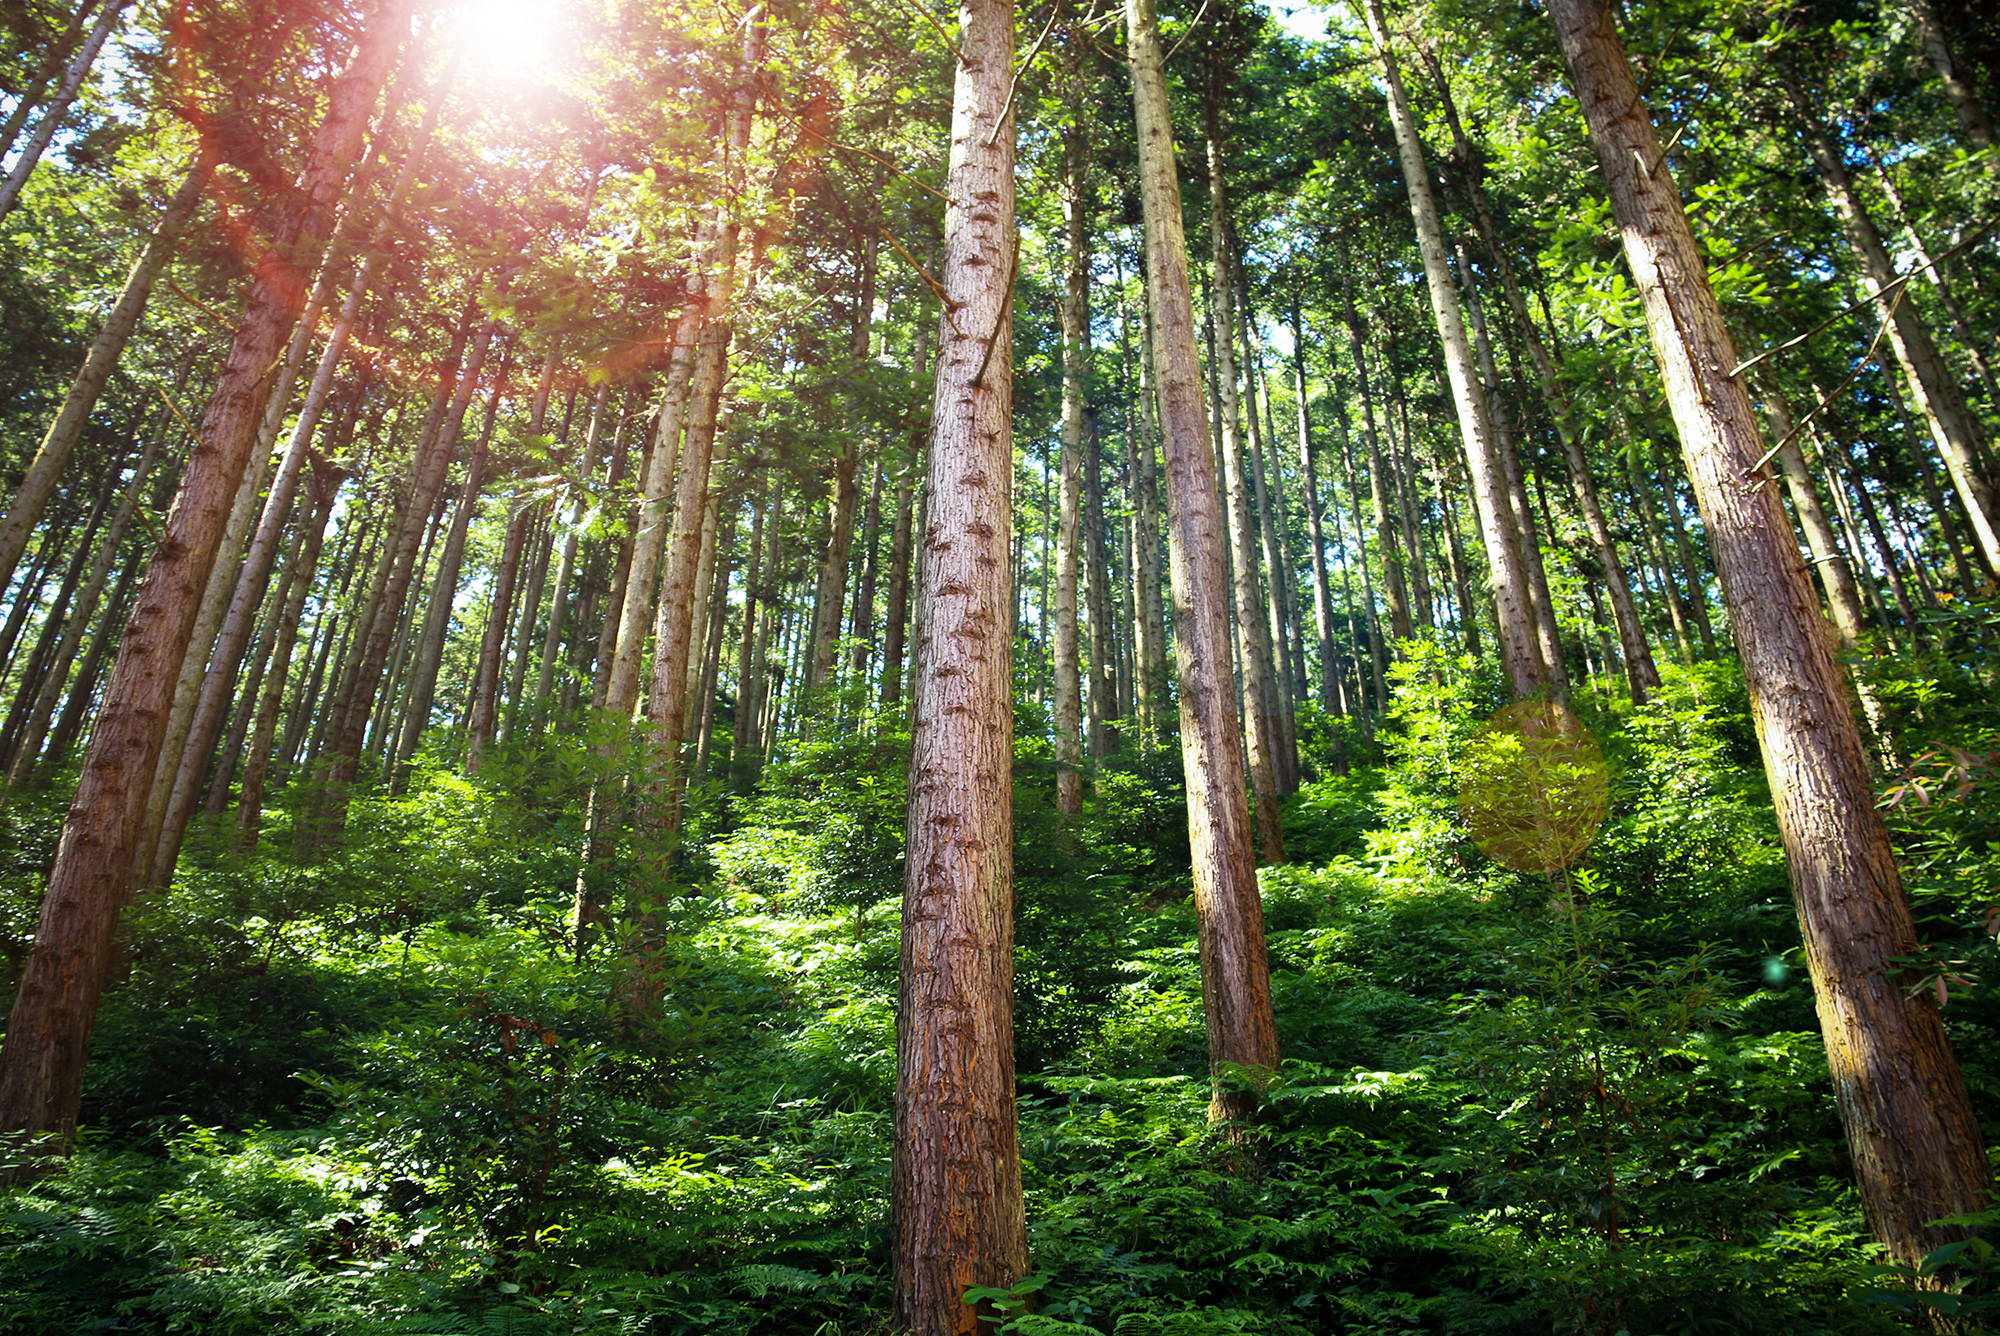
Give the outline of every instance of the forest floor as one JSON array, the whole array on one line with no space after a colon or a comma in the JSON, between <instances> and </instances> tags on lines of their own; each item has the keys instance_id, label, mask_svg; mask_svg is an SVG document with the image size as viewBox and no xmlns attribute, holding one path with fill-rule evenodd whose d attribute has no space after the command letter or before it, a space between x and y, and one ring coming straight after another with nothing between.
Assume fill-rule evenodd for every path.
<instances>
[{"instance_id":1,"label":"forest floor","mask_svg":"<svg viewBox=\"0 0 2000 1336\"><path fill-rule=\"evenodd\" d=\"M1891 1332L1921 1319L1862 1231L1770 820L1731 698L1696 683L1646 717L1612 722L1613 819L1566 889L1487 865L1463 840L1439 762L1477 712L1471 695L1408 719L1381 764L1310 782L1286 811L1291 863L1262 872L1284 1068L1247 1140L1209 1128L1197 958L1170 765L1105 770L1084 828L1054 833L1044 799L1024 796L1018 873L1020 1118L1034 1270L1009 1330L1026 1333ZM82 1147L68 1172L0 1198L0 1329L9 1332L761 1332L827 1336L885 1331L900 774L892 737L830 741L696 834L695 883L578 961L561 912L574 861L574 812L548 796L575 778L542 757L478 786L439 768L401 797L359 801L348 839L309 866L195 850L174 889L138 905L126 936L129 965L99 1024ZM2000 1009L1989 981L1947 1009L1979 1108L2000 1111ZM32 910L31 873L61 813L9 806L9 932Z\"/></svg>"}]
</instances>

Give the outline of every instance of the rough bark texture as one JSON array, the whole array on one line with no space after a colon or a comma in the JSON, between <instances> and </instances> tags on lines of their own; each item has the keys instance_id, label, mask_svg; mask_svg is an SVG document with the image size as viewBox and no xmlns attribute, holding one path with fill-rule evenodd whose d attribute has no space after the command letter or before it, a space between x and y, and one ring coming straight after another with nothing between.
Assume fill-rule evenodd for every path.
<instances>
[{"instance_id":1,"label":"rough bark texture","mask_svg":"<svg viewBox=\"0 0 2000 1336\"><path fill-rule=\"evenodd\" d=\"M1012 0L962 0L945 228L944 290L927 485L929 504L920 545L913 729L898 1015L898 1077L892 1185L894 1322L916 1336L975 1336L982 1314L962 1299L969 1286L1010 1287L1027 1273L1028 1255L1015 1111L1012 1000L1012 711L1009 543L1012 525L1011 292L1015 266L1014 133L1009 103L1014 49Z\"/></svg>"},{"instance_id":2,"label":"rough bark texture","mask_svg":"<svg viewBox=\"0 0 2000 1336\"><path fill-rule=\"evenodd\" d=\"M1932 1219L1983 1210L1992 1182L1965 1087L1929 990L1910 992L1892 961L1919 948L1899 875L1877 808L1861 739L1818 608L1762 457L1766 449L1744 381L1730 373L1739 361L1605 0L1552 0L1549 6L1610 194L1723 582L1775 803L1836 1093L1870 1227L1897 1260L1910 1263L1965 1231L1927 1226Z\"/></svg>"},{"instance_id":3,"label":"rough bark texture","mask_svg":"<svg viewBox=\"0 0 2000 1336\"><path fill-rule=\"evenodd\" d=\"M220 378L202 418L198 442L121 644L54 863L36 939L22 973L0 1060L0 1130L48 1134L55 1152L66 1153L74 1137L85 1059L172 693L230 505L249 461L268 378L298 316L305 280L330 229L333 201L361 143L370 110L408 27L410 0L383 0L372 12L356 55L334 86L328 112L314 138L294 206L256 266L254 282Z\"/></svg>"},{"instance_id":4,"label":"rough bark texture","mask_svg":"<svg viewBox=\"0 0 2000 1336\"><path fill-rule=\"evenodd\" d=\"M1225 538L1217 495L1214 455L1204 405L1172 131L1155 10L1151 0L1128 0L1125 7L1144 213L1147 286L1168 485L1170 570L1175 607L1176 655L1180 678L1181 744L1186 783L1207 1039L1214 1085L1209 1115L1219 1120L1246 1117L1256 1108L1255 1082L1277 1069L1278 1053L1239 727L1230 672L1231 612L1223 560Z\"/></svg>"}]
</instances>

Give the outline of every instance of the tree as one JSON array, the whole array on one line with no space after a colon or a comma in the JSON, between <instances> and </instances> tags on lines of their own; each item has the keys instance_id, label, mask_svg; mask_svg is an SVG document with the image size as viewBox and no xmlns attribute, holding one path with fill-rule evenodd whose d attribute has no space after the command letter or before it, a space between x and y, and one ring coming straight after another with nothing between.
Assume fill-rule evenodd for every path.
<instances>
[{"instance_id":1,"label":"tree","mask_svg":"<svg viewBox=\"0 0 2000 1336\"><path fill-rule=\"evenodd\" d=\"M1276 1071L1278 1053L1243 759L1243 744L1230 668L1231 607L1224 569L1224 529L1218 506L1214 451L1204 405L1171 120L1156 12L1151 0L1126 0L1125 14L1145 225L1146 285L1153 333L1152 354L1168 484L1168 528L1183 762L1200 943L1204 1009L1213 1086L1209 1116L1220 1121L1246 1118L1257 1107L1255 1084Z\"/></svg>"},{"instance_id":2,"label":"tree","mask_svg":"<svg viewBox=\"0 0 2000 1336\"><path fill-rule=\"evenodd\" d=\"M905 885L898 998L896 1129L892 1173L896 1324L918 1336L975 1336L983 1317L962 1297L970 1286L1008 1288L1027 1274L1028 1255L1014 1099L1012 871L1013 749L1010 542L1012 523L1012 292L1018 258L1014 218L1013 11L1011 0L961 0L948 176L937 368L926 489L929 505L920 543Z\"/></svg>"},{"instance_id":3,"label":"tree","mask_svg":"<svg viewBox=\"0 0 2000 1336\"><path fill-rule=\"evenodd\" d=\"M1550 13L1610 196L1693 483L1716 555L1777 812L1838 1101L1869 1226L1894 1257L1909 1264L1967 1231L1933 1221L1983 1210L1992 1184L1976 1119L1930 992L1905 989L1897 962L1919 946L1890 842L1877 811L1859 727L1786 520L1736 351L1605 0L1551 0Z\"/></svg>"},{"instance_id":4,"label":"tree","mask_svg":"<svg viewBox=\"0 0 2000 1336\"><path fill-rule=\"evenodd\" d=\"M285 224L262 256L222 374L202 417L199 441L123 638L50 878L34 946L23 972L0 1057L0 1129L44 1136L55 1154L67 1154L74 1137L89 1039L104 981L177 672L257 429L270 368L291 334L306 281L331 228L334 201L356 154L387 73L408 33L412 0L377 0L352 60L336 83Z\"/></svg>"}]
</instances>

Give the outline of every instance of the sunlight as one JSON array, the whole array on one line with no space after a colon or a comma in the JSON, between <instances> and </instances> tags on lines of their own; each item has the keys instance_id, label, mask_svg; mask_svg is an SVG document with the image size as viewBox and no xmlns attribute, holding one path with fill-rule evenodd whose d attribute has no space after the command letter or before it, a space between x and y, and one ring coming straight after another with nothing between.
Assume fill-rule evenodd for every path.
<instances>
[{"instance_id":1,"label":"sunlight","mask_svg":"<svg viewBox=\"0 0 2000 1336\"><path fill-rule=\"evenodd\" d=\"M468 72L485 81L529 85L550 83L570 52L573 40L563 0L463 0L453 8L456 38Z\"/></svg>"}]
</instances>

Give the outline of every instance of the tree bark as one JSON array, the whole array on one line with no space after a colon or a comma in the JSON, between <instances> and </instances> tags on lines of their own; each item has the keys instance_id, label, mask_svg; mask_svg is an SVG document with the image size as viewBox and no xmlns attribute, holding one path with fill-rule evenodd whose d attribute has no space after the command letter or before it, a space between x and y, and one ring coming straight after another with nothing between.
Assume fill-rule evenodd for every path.
<instances>
[{"instance_id":1,"label":"tree bark","mask_svg":"<svg viewBox=\"0 0 2000 1336\"><path fill-rule=\"evenodd\" d=\"M1502 661L1516 696L1523 698L1539 697L1559 688L1556 667L1547 661L1539 637L1529 572L1521 546L1522 525L1513 513L1506 475L1446 258L1438 213L1418 131L1406 97L1379 0L1364 0L1364 15L1383 67L1392 123L1419 242L1432 309L1437 324L1472 487L1474 505L1489 560L1489 588L1494 603Z\"/></svg>"},{"instance_id":2,"label":"tree bark","mask_svg":"<svg viewBox=\"0 0 2000 1336\"><path fill-rule=\"evenodd\" d=\"M1869 1224L1894 1259L1909 1265L1967 1231L1929 1222L1985 1209L1991 1182L1976 1118L1929 989L1907 989L1896 959L1921 950L1887 836L1878 814L1859 728L1846 696L1828 636L1763 460L1766 448L1742 377L1731 373L1739 360L1605 0L1550 0L1549 8L1610 195L1724 585L1790 871L1836 1094Z\"/></svg>"},{"instance_id":3,"label":"tree bark","mask_svg":"<svg viewBox=\"0 0 2000 1336\"><path fill-rule=\"evenodd\" d=\"M920 550L913 726L897 1032L897 1095L892 1182L894 1325L917 1336L975 1336L991 1315L963 1302L969 1286L1010 1287L1027 1274L1028 1256L1014 1100L1012 826L1013 713L1008 550L1012 527L1011 324L1017 238L1014 219L1013 8L1010 0L962 0L945 224L944 287L927 488L929 504Z\"/></svg>"},{"instance_id":4,"label":"tree bark","mask_svg":"<svg viewBox=\"0 0 2000 1336\"><path fill-rule=\"evenodd\" d=\"M103 45L120 20L130 0L107 0L94 25L66 67L63 79L56 92L44 106L41 119L26 143L22 146L11 171L0 187L0 219L4 219L17 205L21 191L62 123Z\"/></svg>"},{"instance_id":5,"label":"tree bark","mask_svg":"<svg viewBox=\"0 0 2000 1336\"><path fill-rule=\"evenodd\" d=\"M1218 99L1211 70L1204 99L1211 220L1211 330L1220 433L1219 452L1229 535L1238 658L1240 662L1245 736L1255 826L1262 862L1273 864L1285 862L1280 818L1280 729L1265 603L1258 580L1257 519L1252 510L1235 361L1235 306L1226 228L1227 202Z\"/></svg>"},{"instance_id":6,"label":"tree bark","mask_svg":"<svg viewBox=\"0 0 2000 1336\"><path fill-rule=\"evenodd\" d=\"M1864 288L1884 320L1893 349L1926 426L1945 463L1988 571L2000 577L2000 497L1981 469L1979 430L1953 377L1905 288L1890 288L1898 279L1877 227L1856 193L1837 144L1813 111L1804 88L1792 82L1788 87L1794 110L1805 127L1806 142L1826 192L1834 206L1860 266Z\"/></svg>"},{"instance_id":7,"label":"tree bark","mask_svg":"<svg viewBox=\"0 0 2000 1336\"><path fill-rule=\"evenodd\" d=\"M1080 118L1065 126L1063 201L1065 228L1063 288L1058 301L1062 355L1060 478L1056 527L1052 643L1052 718L1057 775L1056 801L1059 813L1074 817L1082 812L1082 683L1079 608L1082 532L1082 457L1089 370L1088 251L1085 184L1088 167L1084 125Z\"/></svg>"}]
</instances>

